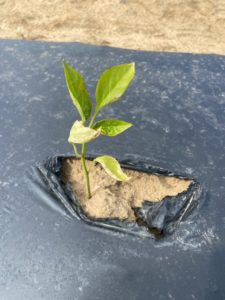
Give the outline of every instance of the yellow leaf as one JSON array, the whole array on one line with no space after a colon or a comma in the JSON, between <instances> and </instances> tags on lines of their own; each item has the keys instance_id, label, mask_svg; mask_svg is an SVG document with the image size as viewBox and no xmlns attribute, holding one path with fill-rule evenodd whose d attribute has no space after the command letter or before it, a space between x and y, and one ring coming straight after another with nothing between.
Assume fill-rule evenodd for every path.
<instances>
[{"instance_id":1,"label":"yellow leaf","mask_svg":"<svg viewBox=\"0 0 225 300\"><path fill-rule=\"evenodd\" d=\"M70 131L70 136L69 134L68 142L74 144L82 144L87 143L95 139L100 135L101 131L99 130L95 130L84 126L82 121L75 121Z\"/></svg>"}]
</instances>

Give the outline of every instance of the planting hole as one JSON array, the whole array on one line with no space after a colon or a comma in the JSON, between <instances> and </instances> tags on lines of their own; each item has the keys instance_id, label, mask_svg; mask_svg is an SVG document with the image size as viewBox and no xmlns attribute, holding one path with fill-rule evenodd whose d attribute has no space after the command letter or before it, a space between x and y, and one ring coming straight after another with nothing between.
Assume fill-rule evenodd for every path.
<instances>
[{"instance_id":1,"label":"planting hole","mask_svg":"<svg viewBox=\"0 0 225 300\"><path fill-rule=\"evenodd\" d=\"M61 176L64 182L69 182L72 188L74 194L79 201L81 206L87 215L92 218L109 218L132 221L137 220L133 209L142 207L144 202L147 200L151 202L160 202L167 196L176 196L181 193L186 191L192 182L191 180L178 178L170 176L160 176L153 174L149 174L133 170L128 170L124 169L124 171L131 179L126 182L119 182L107 175L100 165L95 165L93 161L88 161L87 163L90 174L90 181L92 193L92 198L88 200L86 196L85 185L81 164L79 160L67 159L63 162Z\"/></svg>"},{"instance_id":2,"label":"planting hole","mask_svg":"<svg viewBox=\"0 0 225 300\"><path fill-rule=\"evenodd\" d=\"M153 235L157 237L172 233L176 229L180 222L185 220L190 214L200 201L202 191L199 183L194 179L178 175L168 171L153 167L149 163L128 161L121 162L122 169L131 179L125 182L119 182L107 174L100 164L95 164L92 157L87 160L87 164L90 174L90 181L92 192L92 196L89 200L86 194L81 161L71 157L59 157L48 158L45 163L38 166L38 168L44 178L46 183L52 191L65 207L76 217L91 225L107 228L143 236Z\"/></svg>"}]
</instances>

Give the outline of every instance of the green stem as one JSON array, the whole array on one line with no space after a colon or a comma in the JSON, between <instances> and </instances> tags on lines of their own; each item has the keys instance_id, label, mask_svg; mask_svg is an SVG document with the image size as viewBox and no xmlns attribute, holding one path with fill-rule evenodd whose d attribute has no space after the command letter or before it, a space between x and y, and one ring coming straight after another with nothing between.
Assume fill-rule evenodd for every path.
<instances>
[{"instance_id":1,"label":"green stem","mask_svg":"<svg viewBox=\"0 0 225 300\"><path fill-rule=\"evenodd\" d=\"M80 155L77 148L75 144L72 144L74 151L76 157L79 158L82 156Z\"/></svg>"},{"instance_id":2,"label":"green stem","mask_svg":"<svg viewBox=\"0 0 225 300\"><path fill-rule=\"evenodd\" d=\"M86 165L86 159L85 161L86 151L86 144L82 144L82 149L80 157L81 159L82 167L86 183L86 190L88 199L92 198L91 197L91 192L90 183L89 172ZM94 122L96 117L97 117L98 111L99 110L96 110L89 124L90 129L91 128ZM75 154L77 151L77 149L75 147L74 150L76 149Z\"/></svg>"},{"instance_id":3,"label":"green stem","mask_svg":"<svg viewBox=\"0 0 225 300\"><path fill-rule=\"evenodd\" d=\"M86 186L87 196L89 200L91 197L91 192L90 183L89 172L86 165L86 159L85 161L86 151L86 144L82 144L82 146L81 160L83 171L86 183Z\"/></svg>"},{"instance_id":4,"label":"green stem","mask_svg":"<svg viewBox=\"0 0 225 300\"><path fill-rule=\"evenodd\" d=\"M96 118L99 111L97 110L96 110L89 124L89 126L91 129L93 124L95 120L95 118Z\"/></svg>"}]
</instances>

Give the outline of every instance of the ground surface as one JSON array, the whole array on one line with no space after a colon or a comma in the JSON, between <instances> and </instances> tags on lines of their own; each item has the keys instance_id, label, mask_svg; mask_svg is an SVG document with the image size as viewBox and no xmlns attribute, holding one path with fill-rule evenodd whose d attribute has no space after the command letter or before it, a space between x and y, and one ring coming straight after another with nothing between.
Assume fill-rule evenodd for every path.
<instances>
[{"instance_id":1,"label":"ground surface","mask_svg":"<svg viewBox=\"0 0 225 300\"><path fill-rule=\"evenodd\" d=\"M9 38L54 41L77 41L86 43L106 45L125 48L160 51L171 51L201 53L210 53L225 54L225 41L224 37L225 29L225 1L221 0L212 1L208 0L172 0L170 1L160 0L84 0L80 1L76 0L0 0L0 38Z\"/></svg>"},{"instance_id":2,"label":"ground surface","mask_svg":"<svg viewBox=\"0 0 225 300\"><path fill-rule=\"evenodd\" d=\"M82 207L89 216L96 218L113 218L126 219L130 221L136 220L135 219L133 208L142 207L144 201L148 200L154 202L160 201L167 196L174 196L187 190L192 181L188 180L184 180L169 176L158 176L151 174L124 169L124 171L130 178L130 180L126 182L119 182L107 175L103 169L99 166L90 161L87 162L90 173L90 181L92 193L92 198L87 200L82 168L79 160L68 159L64 161L61 175L65 182L70 182L73 190L78 199Z\"/></svg>"}]
</instances>

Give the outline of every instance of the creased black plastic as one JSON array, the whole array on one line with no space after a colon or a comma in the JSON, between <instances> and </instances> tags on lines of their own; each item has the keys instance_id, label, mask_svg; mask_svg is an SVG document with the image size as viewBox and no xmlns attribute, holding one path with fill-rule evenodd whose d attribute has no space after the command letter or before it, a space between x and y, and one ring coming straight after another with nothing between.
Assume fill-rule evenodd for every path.
<instances>
[{"instance_id":1,"label":"creased black plastic","mask_svg":"<svg viewBox=\"0 0 225 300\"><path fill-rule=\"evenodd\" d=\"M63 300L85 300L114 299L131 300L167 299L184 300L218 300L225 299L224 275L225 271L225 86L225 55L200 55L135 51L73 43L51 43L45 42L0 40L0 163L1 167L0 178L0 300L7 300ZM72 125L79 117L74 108L65 85L61 62L63 58L77 68L86 80L87 87L93 99L97 79L104 70L113 65L134 61L136 65L136 77L120 101L104 109L99 118L119 118L135 124L128 131L112 140L102 137L93 142L87 150L88 155L109 154L121 160L130 159L134 164L145 158L148 164L196 179L204 191L197 208L193 209L174 231L161 239L146 238L88 225L80 220L68 201L62 202L66 196L63 189L58 193L62 195L61 201L48 185L57 186L54 173L48 183L41 171L33 166L47 158L62 154L69 156L74 153L66 138Z\"/></svg>"},{"instance_id":2,"label":"creased black plastic","mask_svg":"<svg viewBox=\"0 0 225 300\"><path fill-rule=\"evenodd\" d=\"M86 215L79 203L79 201L75 196L69 183L65 183L60 177L60 173L63 160L67 157L61 156L56 156L52 158L48 158L44 163L36 165L45 179L47 185L59 200L71 214L91 225L108 228L132 234L137 234L141 236L147 236L152 235L160 237L170 234L174 231L181 221L184 221L193 209L196 208L200 201L202 190L199 183L195 179L188 177L179 175L172 172L151 166L151 165L143 160L134 162L130 160L119 161L122 167L161 176L174 176L181 179L191 179L192 183L187 190L173 197L165 197L162 201L158 202L145 201L143 207L133 209L136 216L136 222L129 222L124 220L105 218L91 218ZM89 160L93 160L95 157L88 157ZM77 159L74 157L68 157L70 158Z\"/></svg>"}]
</instances>

